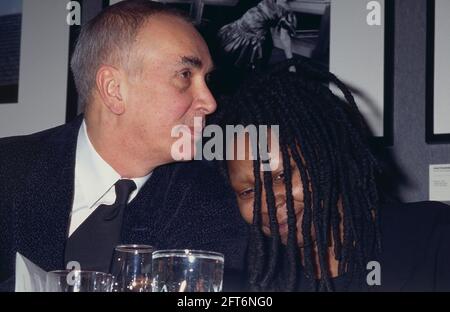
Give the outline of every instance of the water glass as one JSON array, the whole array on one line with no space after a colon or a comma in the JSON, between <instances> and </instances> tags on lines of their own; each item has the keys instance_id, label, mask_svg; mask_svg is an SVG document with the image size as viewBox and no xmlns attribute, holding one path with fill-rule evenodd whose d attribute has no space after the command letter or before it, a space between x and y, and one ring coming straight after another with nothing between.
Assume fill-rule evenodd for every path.
<instances>
[{"instance_id":1,"label":"water glass","mask_svg":"<svg viewBox=\"0 0 450 312\"><path fill-rule=\"evenodd\" d=\"M51 271L47 273L46 284L46 291L49 292L112 292L113 275L101 272L73 270L59 270L57 271Z\"/></svg>"},{"instance_id":2,"label":"water glass","mask_svg":"<svg viewBox=\"0 0 450 312\"><path fill-rule=\"evenodd\" d=\"M152 265L153 275L152 290L156 292L222 292L224 262L224 258L223 254L209 251L193 250L160 250L154 252L152 258Z\"/></svg>"}]
</instances>

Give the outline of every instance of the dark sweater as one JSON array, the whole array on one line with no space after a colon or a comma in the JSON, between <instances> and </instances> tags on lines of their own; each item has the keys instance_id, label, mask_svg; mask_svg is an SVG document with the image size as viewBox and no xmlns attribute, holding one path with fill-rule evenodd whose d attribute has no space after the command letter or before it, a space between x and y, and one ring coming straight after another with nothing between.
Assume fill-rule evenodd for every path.
<instances>
[{"instance_id":1,"label":"dark sweater","mask_svg":"<svg viewBox=\"0 0 450 312\"><path fill-rule=\"evenodd\" d=\"M439 202L426 201L414 203L385 206L381 208L381 227L383 243L383 251L380 258L381 270L381 286L375 290L382 291L450 291L450 206Z\"/></svg>"},{"instance_id":2,"label":"dark sweater","mask_svg":"<svg viewBox=\"0 0 450 312\"><path fill-rule=\"evenodd\" d=\"M393 204L382 206L380 210L380 218L382 238L382 252L379 258L381 282L380 286L368 286L365 277L362 285L353 280L350 285L346 285L344 275L331 280L335 291L386 291L390 292L409 291L450 291L450 206L439 202L431 202L427 201L407 204ZM311 286L302 275L299 282L299 291L311 291Z\"/></svg>"},{"instance_id":3,"label":"dark sweater","mask_svg":"<svg viewBox=\"0 0 450 312\"><path fill-rule=\"evenodd\" d=\"M68 232L69 218L73 202L75 157L77 134L83 118L79 117L72 123L32 135L0 139L0 290L13 290L15 254L18 251L45 270L64 269L64 250ZM128 206L125 212L122 230L122 243L150 244L159 249L183 248L210 250L224 253L226 269L240 270L246 241L247 229L241 218L232 193L219 174L213 167L199 161L170 164L157 168L138 194Z\"/></svg>"}]
</instances>

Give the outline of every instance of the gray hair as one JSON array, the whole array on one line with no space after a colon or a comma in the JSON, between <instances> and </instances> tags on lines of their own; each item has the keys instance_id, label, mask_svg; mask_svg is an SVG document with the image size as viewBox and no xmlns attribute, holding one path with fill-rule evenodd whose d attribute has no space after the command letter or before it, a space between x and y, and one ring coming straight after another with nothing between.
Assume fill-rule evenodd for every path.
<instances>
[{"instance_id":1,"label":"gray hair","mask_svg":"<svg viewBox=\"0 0 450 312\"><path fill-rule=\"evenodd\" d=\"M134 41L140 29L150 16L157 14L165 14L181 18L190 23L188 18L181 12L165 5L161 3L145 0L129 0L122 1L105 9L99 14L82 27L71 61L71 66L78 95L78 103L81 108L87 105L90 99L92 89L95 85L96 74L99 67L103 64L118 65L127 68L128 64L128 57Z\"/></svg>"}]
</instances>

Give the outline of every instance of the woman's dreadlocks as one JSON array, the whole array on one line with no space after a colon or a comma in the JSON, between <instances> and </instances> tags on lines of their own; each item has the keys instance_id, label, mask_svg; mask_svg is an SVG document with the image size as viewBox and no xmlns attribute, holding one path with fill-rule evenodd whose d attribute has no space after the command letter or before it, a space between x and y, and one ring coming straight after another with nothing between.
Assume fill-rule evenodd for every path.
<instances>
[{"instance_id":1,"label":"woman's dreadlocks","mask_svg":"<svg viewBox=\"0 0 450 312\"><path fill-rule=\"evenodd\" d=\"M246 80L234 95L223 99L218 114L220 124L265 125L280 125L280 146L284 171L288 220L288 240L285 248L281 243L276 215L276 207L271 172L260 172L260 159L254 160L255 191L253 223L251 229L248 257L249 286L251 290L260 291L268 290L287 291L297 290L299 271L303 270L311 290L328 291L333 290L327 262L329 246L333 243L335 256L339 263L339 274L345 273L347 286L355 279L361 283L365 281L366 264L380 252L381 246L378 219L378 192L375 181L379 166L368 145L370 132L358 110L351 92L336 76L300 59L285 62L269 72L253 76ZM304 245L301 252L297 242L296 223L292 191L292 175L289 163L291 156L298 168L303 186L304 208L301 230L303 235ZM266 239L261 229L261 195L264 187L270 222L271 237ZM345 101L333 94L325 83L335 83L344 95ZM295 64L297 72L293 74L286 69ZM315 272L317 268L321 274L317 285ZM339 201L342 205L342 211L338 211ZM315 232L315 242L312 237L312 228ZM319 268L315 264L317 255ZM339 226L343 223L342 234Z\"/></svg>"}]
</instances>

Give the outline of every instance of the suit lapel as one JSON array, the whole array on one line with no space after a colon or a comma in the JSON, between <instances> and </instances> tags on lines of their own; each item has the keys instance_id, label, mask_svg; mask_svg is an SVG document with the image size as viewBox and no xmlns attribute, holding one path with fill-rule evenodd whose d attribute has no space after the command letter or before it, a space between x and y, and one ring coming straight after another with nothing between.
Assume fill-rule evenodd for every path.
<instances>
[{"instance_id":1,"label":"suit lapel","mask_svg":"<svg viewBox=\"0 0 450 312\"><path fill-rule=\"evenodd\" d=\"M37 157L24 192L24 198L27 198L27 202L31 203L29 207L23 207L24 217L20 221L26 230L21 232L22 236L19 250L45 270L64 269L64 250L67 234L74 193L74 176L77 135L82 119L81 115L73 122L64 126L57 132L51 135L46 145L42 146L42 151Z\"/></svg>"}]
</instances>

